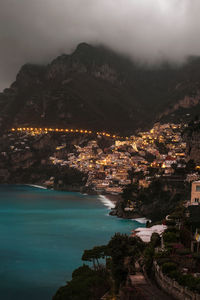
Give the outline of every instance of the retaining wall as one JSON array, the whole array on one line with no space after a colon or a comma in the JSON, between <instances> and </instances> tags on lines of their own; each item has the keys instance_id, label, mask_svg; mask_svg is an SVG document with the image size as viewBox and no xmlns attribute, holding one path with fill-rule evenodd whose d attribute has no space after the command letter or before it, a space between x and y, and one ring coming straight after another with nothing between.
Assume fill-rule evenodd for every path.
<instances>
[{"instance_id":1,"label":"retaining wall","mask_svg":"<svg viewBox=\"0 0 200 300\"><path fill-rule=\"evenodd\" d=\"M164 275L160 267L157 263L158 262L154 261L154 265L155 275L156 280L159 286L164 290L170 295L174 297L175 299L184 300L200 300L200 294L195 293L191 291L187 288L180 285L174 280Z\"/></svg>"}]
</instances>

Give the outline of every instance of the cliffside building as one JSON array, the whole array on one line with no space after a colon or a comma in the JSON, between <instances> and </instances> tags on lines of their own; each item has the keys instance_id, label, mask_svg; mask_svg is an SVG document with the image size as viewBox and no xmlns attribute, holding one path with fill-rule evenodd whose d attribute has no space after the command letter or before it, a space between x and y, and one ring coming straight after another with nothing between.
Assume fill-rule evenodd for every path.
<instances>
[{"instance_id":1,"label":"cliffside building","mask_svg":"<svg viewBox=\"0 0 200 300\"><path fill-rule=\"evenodd\" d=\"M191 197L191 205L199 205L200 203L200 180L198 181L196 181L192 182Z\"/></svg>"}]
</instances>

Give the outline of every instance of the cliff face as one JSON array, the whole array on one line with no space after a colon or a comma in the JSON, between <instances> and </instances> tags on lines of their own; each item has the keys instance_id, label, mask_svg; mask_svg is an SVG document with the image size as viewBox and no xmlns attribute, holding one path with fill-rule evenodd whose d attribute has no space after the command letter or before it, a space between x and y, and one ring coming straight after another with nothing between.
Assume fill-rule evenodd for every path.
<instances>
[{"instance_id":1,"label":"cliff face","mask_svg":"<svg viewBox=\"0 0 200 300\"><path fill-rule=\"evenodd\" d=\"M195 121L191 121L186 128L183 133L183 137L186 143L186 148L187 160L194 160L195 163L199 165L200 165L200 121L196 116L196 120Z\"/></svg>"},{"instance_id":2,"label":"cliff face","mask_svg":"<svg viewBox=\"0 0 200 300\"><path fill-rule=\"evenodd\" d=\"M134 129L149 126L155 121L175 114L175 120L177 120L177 112L181 111L182 115L189 111L191 114L200 112L200 58L190 59L187 64L179 67L175 66L163 65L154 69L146 68L137 65L126 58L116 54L109 50L102 47L94 47L83 43L70 55L61 55L46 66L41 66L28 64L23 66L19 72L14 83L0 95L0 128L4 129L13 126L42 126L75 127L89 129L131 133Z\"/></svg>"},{"instance_id":3,"label":"cliff face","mask_svg":"<svg viewBox=\"0 0 200 300\"><path fill-rule=\"evenodd\" d=\"M198 106L198 105L200 101L200 90L196 90L196 94L197 95L191 96L186 95L183 99L180 100L176 103L170 108L166 109L163 113L160 114L160 118L161 118L175 112L180 109L189 109Z\"/></svg>"},{"instance_id":4,"label":"cliff face","mask_svg":"<svg viewBox=\"0 0 200 300\"><path fill-rule=\"evenodd\" d=\"M197 164L200 164L200 131L195 131L190 134L187 135L186 138L187 147L186 148L188 160L195 160L193 161Z\"/></svg>"}]
</instances>

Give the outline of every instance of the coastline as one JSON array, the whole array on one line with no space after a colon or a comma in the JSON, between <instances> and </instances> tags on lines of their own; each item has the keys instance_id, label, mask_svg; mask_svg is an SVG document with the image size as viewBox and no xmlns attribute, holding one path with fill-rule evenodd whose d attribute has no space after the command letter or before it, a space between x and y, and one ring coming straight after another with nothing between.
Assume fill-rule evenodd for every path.
<instances>
[{"instance_id":1,"label":"coastline","mask_svg":"<svg viewBox=\"0 0 200 300\"><path fill-rule=\"evenodd\" d=\"M43 189L47 190L47 187L41 185L29 184L24 184L27 186L35 187L36 188Z\"/></svg>"},{"instance_id":2,"label":"coastline","mask_svg":"<svg viewBox=\"0 0 200 300\"><path fill-rule=\"evenodd\" d=\"M107 207L108 207L108 209L116 208L115 207L115 203L108 198L106 194L106 196L104 195L98 195L99 198L102 203Z\"/></svg>"},{"instance_id":3,"label":"coastline","mask_svg":"<svg viewBox=\"0 0 200 300\"><path fill-rule=\"evenodd\" d=\"M137 223L146 224L147 221L152 221L144 217L142 218L143 217L139 218L136 218L132 220L139 222Z\"/></svg>"},{"instance_id":4,"label":"coastline","mask_svg":"<svg viewBox=\"0 0 200 300\"><path fill-rule=\"evenodd\" d=\"M104 195L107 199L111 201L115 206L117 202L122 200L122 196L120 194L116 195L111 194L108 194Z\"/></svg>"},{"instance_id":5,"label":"coastline","mask_svg":"<svg viewBox=\"0 0 200 300\"><path fill-rule=\"evenodd\" d=\"M75 192L80 193L83 195L96 195L103 205L107 207L109 210L109 215L124 219L130 219L137 222L141 224L145 224L148 220L148 219L136 212L135 213L130 215L124 214L124 212L120 210L119 209L119 205L123 200L121 195L119 194L114 195L112 194L101 194L93 190L89 189L85 189L81 187L68 186L68 188L53 188L51 189L56 191ZM49 188L45 186L40 183L36 184L26 183L22 184L24 185L40 189L48 190Z\"/></svg>"}]
</instances>

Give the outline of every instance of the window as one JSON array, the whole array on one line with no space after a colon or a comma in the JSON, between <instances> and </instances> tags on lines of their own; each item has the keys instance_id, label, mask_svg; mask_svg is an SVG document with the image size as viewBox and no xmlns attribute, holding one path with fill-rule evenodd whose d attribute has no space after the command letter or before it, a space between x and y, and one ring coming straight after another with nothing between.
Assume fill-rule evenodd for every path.
<instances>
[{"instance_id":1,"label":"window","mask_svg":"<svg viewBox=\"0 0 200 300\"><path fill-rule=\"evenodd\" d=\"M195 202L198 203L199 202L199 198L195 198Z\"/></svg>"},{"instance_id":2,"label":"window","mask_svg":"<svg viewBox=\"0 0 200 300\"><path fill-rule=\"evenodd\" d=\"M196 191L199 192L200 192L200 185L197 185L196 187Z\"/></svg>"}]
</instances>

